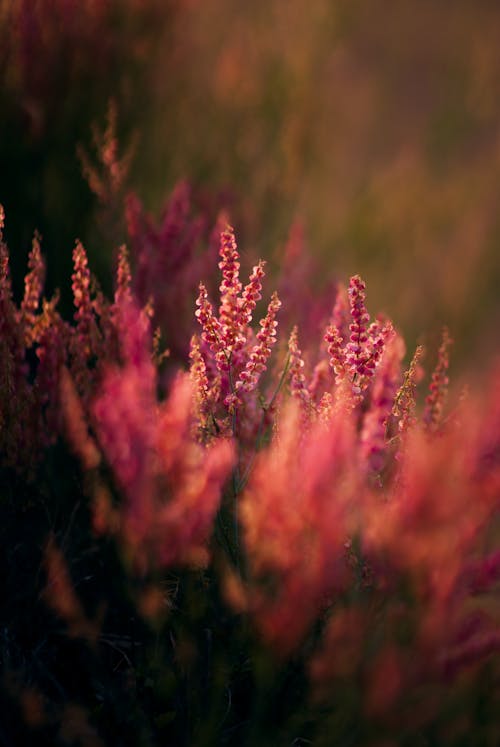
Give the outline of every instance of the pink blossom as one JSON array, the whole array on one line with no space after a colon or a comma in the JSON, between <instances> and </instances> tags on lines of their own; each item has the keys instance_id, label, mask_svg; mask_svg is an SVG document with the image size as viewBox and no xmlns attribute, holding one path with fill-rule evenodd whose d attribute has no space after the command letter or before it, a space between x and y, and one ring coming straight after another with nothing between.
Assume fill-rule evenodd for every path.
<instances>
[{"instance_id":1,"label":"pink blossom","mask_svg":"<svg viewBox=\"0 0 500 747\"><path fill-rule=\"evenodd\" d=\"M362 458L368 469L376 473L380 472L384 465L387 442L387 423L391 414L395 395L398 387L401 368L401 362L404 352L404 347L400 338L393 330L386 345L380 365L376 371L372 389L370 406L364 417L360 440Z\"/></svg>"},{"instance_id":2,"label":"pink blossom","mask_svg":"<svg viewBox=\"0 0 500 747\"><path fill-rule=\"evenodd\" d=\"M276 334L277 322L275 318L281 303L275 291L268 306L266 317L260 322L261 328L257 335L258 342L252 349L248 361L235 386L236 391L243 390L249 392L256 387L259 377L266 368L268 360L271 354L271 350L276 341Z\"/></svg>"},{"instance_id":3,"label":"pink blossom","mask_svg":"<svg viewBox=\"0 0 500 747\"><path fill-rule=\"evenodd\" d=\"M368 324L369 320L369 316L365 306L365 284L358 274L350 278L349 291L348 290L351 318L349 342L346 347L346 364L354 382L353 389L358 393L361 391L360 380L365 373L365 364L367 360Z\"/></svg>"},{"instance_id":4,"label":"pink blossom","mask_svg":"<svg viewBox=\"0 0 500 747\"><path fill-rule=\"evenodd\" d=\"M262 289L262 279L265 274L264 269L265 263L262 259L253 269L248 283L243 290L241 301L239 305L239 328L244 329L251 323L253 312L257 303L262 297L261 293Z\"/></svg>"},{"instance_id":5,"label":"pink blossom","mask_svg":"<svg viewBox=\"0 0 500 747\"><path fill-rule=\"evenodd\" d=\"M447 328L445 327L442 334L442 341L438 353L438 361L435 369L432 375L429 394L426 398L426 405L424 415L424 421L429 429L434 430L438 427L441 421L446 396L448 388L449 380L447 374L449 363L449 351L452 341Z\"/></svg>"},{"instance_id":6,"label":"pink blossom","mask_svg":"<svg viewBox=\"0 0 500 747\"><path fill-rule=\"evenodd\" d=\"M336 325L330 324L325 332L324 339L328 344L329 363L335 374L335 380L337 384L342 380L346 373L346 359L345 352L342 346L342 337Z\"/></svg>"},{"instance_id":7,"label":"pink blossom","mask_svg":"<svg viewBox=\"0 0 500 747\"><path fill-rule=\"evenodd\" d=\"M298 329L295 325L290 335L288 346L289 355L290 379L290 391L293 397L297 398L307 410L311 405L311 397L306 384L306 380L303 372L304 364L301 351L298 346Z\"/></svg>"},{"instance_id":8,"label":"pink blossom","mask_svg":"<svg viewBox=\"0 0 500 747\"><path fill-rule=\"evenodd\" d=\"M124 367L108 367L92 409L98 441L121 489L127 498L123 511L123 538L139 565L150 564L170 565L205 563L208 556L206 546L214 517L220 501L222 488L233 460L232 445L224 439L209 447L202 447L193 436L191 419L193 392L189 376L179 376L174 382L167 400L160 404L156 398L157 375L149 354L148 335L141 312L128 309L128 322L124 336Z\"/></svg>"},{"instance_id":9,"label":"pink blossom","mask_svg":"<svg viewBox=\"0 0 500 747\"><path fill-rule=\"evenodd\" d=\"M348 506L356 491L357 479L353 460L353 422L343 417L334 417L326 426L320 423L313 425L306 440L301 439L301 418L298 404L291 402L281 414L275 436L268 449L259 455L241 502L241 522L248 563L247 605L256 625L264 639L277 652L286 655L300 642L319 611L328 592L343 585L346 571L342 559L342 538L349 529Z\"/></svg>"},{"instance_id":10,"label":"pink blossom","mask_svg":"<svg viewBox=\"0 0 500 747\"><path fill-rule=\"evenodd\" d=\"M25 278L25 289L24 296L21 306L21 317L25 330L25 341L28 346L33 342L36 334L35 328L37 312L40 304L45 274L45 267L41 253L39 237L35 235L28 261L29 272Z\"/></svg>"}]
</instances>

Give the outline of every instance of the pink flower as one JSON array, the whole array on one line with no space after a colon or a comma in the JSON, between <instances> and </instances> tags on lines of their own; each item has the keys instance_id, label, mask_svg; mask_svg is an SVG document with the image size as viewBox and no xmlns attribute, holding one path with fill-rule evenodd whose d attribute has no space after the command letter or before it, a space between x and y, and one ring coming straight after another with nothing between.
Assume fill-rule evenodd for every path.
<instances>
[{"instance_id":1,"label":"pink flower","mask_svg":"<svg viewBox=\"0 0 500 747\"><path fill-rule=\"evenodd\" d=\"M358 274L351 277L348 290L351 316L350 333L349 342L346 347L346 363L354 382L353 389L361 391L359 381L363 376L365 372L365 364L367 359L368 326L369 316L365 306L365 284Z\"/></svg>"},{"instance_id":2,"label":"pink flower","mask_svg":"<svg viewBox=\"0 0 500 747\"><path fill-rule=\"evenodd\" d=\"M379 473L382 469L385 461L385 452L387 444L387 423L392 411L394 399L400 378L401 368L401 360L404 354L404 346L400 337L393 331L387 343L373 382L370 406L364 417L360 440L362 460L371 472Z\"/></svg>"},{"instance_id":3,"label":"pink flower","mask_svg":"<svg viewBox=\"0 0 500 747\"><path fill-rule=\"evenodd\" d=\"M193 396L196 416L199 421L201 428L205 428L208 412L210 406L209 397L210 388L207 373L206 365L197 340L196 336L192 336L191 341L189 357L191 362L190 369L190 374L193 390Z\"/></svg>"},{"instance_id":4,"label":"pink flower","mask_svg":"<svg viewBox=\"0 0 500 747\"><path fill-rule=\"evenodd\" d=\"M398 420L398 428L401 434L404 434L409 428L415 424L416 420L414 413L416 404L416 388L419 378L419 364L424 352L423 346L419 345L416 349L408 369L405 373L403 382L394 399L392 413Z\"/></svg>"},{"instance_id":5,"label":"pink flower","mask_svg":"<svg viewBox=\"0 0 500 747\"><path fill-rule=\"evenodd\" d=\"M335 374L335 378L336 384L339 384L346 374L346 357L345 352L342 346L342 337L336 325L330 324L325 332L324 339L328 345L329 363Z\"/></svg>"},{"instance_id":6,"label":"pink flower","mask_svg":"<svg viewBox=\"0 0 500 747\"><path fill-rule=\"evenodd\" d=\"M218 265L222 272L222 280L220 286L220 295L219 320L221 331L221 341L229 355L232 351L235 344L241 345L239 338L240 329L238 303L238 297L242 290L242 286L239 277L239 256L232 227L228 226L221 234L220 252L221 260Z\"/></svg>"},{"instance_id":7,"label":"pink flower","mask_svg":"<svg viewBox=\"0 0 500 747\"><path fill-rule=\"evenodd\" d=\"M35 338L36 331L35 328L37 313L40 303L45 274L45 267L41 253L39 237L35 234L28 262L29 272L25 278L25 289L24 296L21 306L21 317L25 332L25 342L27 346L31 345Z\"/></svg>"},{"instance_id":8,"label":"pink flower","mask_svg":"<svg viewBox=\"0 0 500 747\"><path fill-rule=\"evenodd\" d=\"M298 346L298 329L295 325L290 335L288 346L289 355L290 377L290 391L293 397L298 399L306 410L311 406L311 397L306 384L306 380L303 372L304 364L301 351Z\"/></svg>"},{"instance_id":9,"label":"pink flower","mask_svg":"<svg viewBox=\"0 0 500 747\"><path fill-rule=\"evenodd\" d=\"M253 269L248 283L243 290L242 297L239 306L239 327L244 330L252 321L252 315L257 303L262 297L261 293L262 289L262 279L265 274L264 269L265 263L262 259Z\"/></svg>"},{"instance_id":10,"label":"pink flower","mask_svg":"<svg viewBox=\"0 0 500 747\"><path fill-rule=\"evenodd\" d=\"M157 373L151 361L149 331L145 324L144 315L130 307L123 316L128 315L123 334L124 367L109 366L105 373L99 393L92 406L95 428L99 443L120 487L126 498L122 511L122 537L140 567L151 564L164 566L205 563L208 556L206 545L221 496L223 486L233 462L233 448L227 440L221 439L210 447L201 446L192 434L192 411L193 391L189 375L180 375L173 383L168 399L159 404L156 397Z\"/></svg>"},{"instance_id":11,"label":"pink flower","mask_svg":"<svg viewBox=\"0 0 500 747\"><path fill-rule=\"evenodd\" d=\"M429 394L426 398L426 405L423 418L428 428L435 431L441 423L444 404L448 388L449 380L447 374L449 363L449 351L452 341L447 328L445 327L442 334L442 341L438 353L438 361L435 369L432 375Z\"/></svg>"},{"instance_id":12,"label":"pink flower","mask_svg":"<svg viewBox=\"0 0 500 747\"><path fill-rule=\"evenodd\" d=\"M250 393L256 387L259 377L266 368L268 360L271 354L271 350L276 341L276 334L277 322L275 318L281 304L276 292L274 292L267 310L267 314L260 323L261 329L257 334L258 343L253 348L244 370L240 374L239 378L235 385L236 393L241 389Z\"/></svg>"},{"instance_id":13,"label":"pink flower","mask_svg":"<svg viewBox=\"0 0 500 747\"><path fill-rule=\"evenodd\" d=\"M72 287L74 303L76 310L74 317L81 331L82 338L84 338L90 328L92 313L92 307L90 295L90 274L86 252L82 244L77 240L73 255L74 270L72 276Z\"/></svg>"},{"instance_id":14,"label":"pink flower","mask_svg":"<svg viewBox=\"0 0 500 747\"><path fill-rule=\"evenodd\" d=\"M211 349L214 354L217 366L221 372L229 369L228 354L224 342L222 326L219 320L214 315L213 309L212 305L208 299L208 293L203 283L200 283L199 290L199 295L196 301L198 308L195 313L196 318L202 327L202 338Z\"/></svg>"},{"instance_id":15,"label":"pink flower","mask_svg":"<svg viewBox=\"0 0 500 747\"><path fill-rule=\"evenodd\" d=\"M318 423L312 425L306 439L302 439L301 418L299 404L292 401L284 410L278 422L276 434L268 448L259 454L241 501L241 519L248 571L247 605L257 627L264 639L276 652L286 656L301 642L329 592L342 586L346 579L342 550L342 541L349 528L349 504L356 492L357 481L353 443L354 433L352 418L334 417L325 425Z\"/></svg>"}]
</instances>

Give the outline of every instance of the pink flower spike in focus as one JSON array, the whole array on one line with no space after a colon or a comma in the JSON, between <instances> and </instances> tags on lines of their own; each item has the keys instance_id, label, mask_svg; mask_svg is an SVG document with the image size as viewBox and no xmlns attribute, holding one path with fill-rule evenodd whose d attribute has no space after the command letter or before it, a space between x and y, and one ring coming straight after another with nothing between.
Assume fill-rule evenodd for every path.
<instances>
[{"instance_id":1,"label":"pink flower spike in focus","mask_svg":"<svg viewBox=\"0 0 500 747\"><path fill-rule=\"evenodd\" d=\"M222 326L214 314L212 305L209 300L207 290L203 283L199 284L199 294L195 304L199 307L194 314L202 327L202 338L206 344L210 347L216 358L217 366L220 371L225 371L229 368L223 336Z\"/></svg>"},{"instance_id":2,"label":"pink flower spike in focus","mask_svg":"<svg viewBox=\"0 0 500 747\"><path fill-rule=\"evenodd\" d=\"M262 280L265 275L264 269L265 261L260 260L258 264L254 267L248 283L243 290L240 306L239 315L239 326L243 329L251 323L254 310L258 301L262 298L261 292L262 290Z\"/></svg>"},{"instance_id":3,"label":"pink flower spike in focus","mask_svg":"<svg viewBox=\"0 0 500 747\"><path fill-rule=\"evenodd\" d=\"M303 372L304 364L301 351L298 346L298 329L295 324L291 332L288 345L290 365L290 389L292 396L299 400L305 408L309 408L311 404L311 397L306 384L306 380Z\"/></svg>"},{"instance_id":4,"label":"pink flower spike in focus","mask_svg":"<svg viewBox=\"0 0 500 747\"><path fill-rule=\"evenodd\" d=\"M241 389L248 392L253 391L257 385L258 380L262 372L266 369L271 350L276 341L276 334L277 322L275 318L278 311L281 306L281 303L275 291L268 306L266 317L260 321L261 329L257 334L258 344L253 347L250 357L245 368L241 373L235 388L237 390Z\"/></svg>"},{"instance_id":5,"label":"pink flower spike in focus","mask_svg":"<svg viewBox=\"0 0 500 747\"><path fill-rule=\"evenodd\" d=\"M346 358L345 353L342 347L342 337L336 325L330 324L325 332L324 339L328 346L329 362L335 374L335 381L337 386L344 377L346 373Z\"/></svg>"},{"instance_id":6,"label":"pink flower spike in focus","mask_svg":"<svg viewBox=\"0 0 500 747\"><path fill-rule=\"evenodd\" d=\"M220 293L221 301L219 311L219 319L221 330L221 339L228 353L232 351L235 343L239 342L239 321L238 298L243 286L239 279L239 272L240 264L233 227L227 226L226 230L222 232L221 237L220 252L221 260L218 265L222 272L222 280L220 286Z\"/></svg>"},{"instance_id":7,"label":"pink flower spike in focus","mask_svg":"<svg viewBox=\"0 0 500 747\"><path fill-rule=\"evenodd\" d=\"M346 363L353 380L353 391L356 395L361 393L361 380L365 373L365 366L367 359L368 326L369 316L365 304L365 291L366 285L359 275L354 275L350 280L348 293L352 321L350 325L350 340L346 347Z\"/></svg>"},{"instance_id":8,"label":"pink flower spike in focus","mask_svg":"<svg viewBox=\"0 0 500 747\"><path fill-rule=\"evenodd\" d=\"M197 338L193 335L191 339L189 357L191 362L190 369L190 376L192 384L195 414L199 420L202 427L205 427L209 404L209 385L206 366Z\"/></svg>"}]
</instances>

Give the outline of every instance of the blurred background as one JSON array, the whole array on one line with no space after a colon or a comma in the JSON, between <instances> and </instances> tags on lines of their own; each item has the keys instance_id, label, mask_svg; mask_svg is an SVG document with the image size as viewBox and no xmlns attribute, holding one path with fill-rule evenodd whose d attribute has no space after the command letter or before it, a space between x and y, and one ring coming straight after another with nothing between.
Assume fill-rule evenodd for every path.
<instances>
[{"instance_id":1,"label":"blurred background","mask_svg":"<svg viewBox=\"0 0 500 747\"><path fill-rule=\"evenodd\" d=\"M6 209L6 236L12 255L15 285L19 294L33 231L39 229L48 261L48 289L61 286L63 305L70 297L71 252L76 236L84 241L97 275L108 288L113 251L126 236L121 199L132 188L150 212L159 216L166 198L180 179L191 182L196 210L227 206L244 256L266 256L276 270L292 224L302 224L306 246L319 263L317 284L359 272L367 282L369 310L388 312L413 346L421 336L432 345L446 322L456 342L453 360L458 369L480 369L499 347L500 301L500 4L495 0L454 0L453 4L431 0L313 0L251 0L22 0L0 0L0 201ZM117 180L114 205L103 205L82 174L82 152L97 159L93 126L105 130L111 100L122 154L128 155L128 176Z\"/></svg>"}]
</instances>

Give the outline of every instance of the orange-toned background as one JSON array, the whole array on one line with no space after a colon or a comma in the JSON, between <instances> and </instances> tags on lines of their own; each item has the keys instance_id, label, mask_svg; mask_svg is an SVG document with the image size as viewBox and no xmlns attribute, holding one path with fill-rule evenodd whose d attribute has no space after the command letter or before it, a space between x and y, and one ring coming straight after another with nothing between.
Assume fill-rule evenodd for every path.
<instances>
[{"instance_id":1,"label":"orange-toned background","mask_svg":"<svg viewBox=\"0 0 500 747\"><path fill-rule=\"evenodd\" d=\"M498 352L497 329L500 323L500 7L494 0L366 2L359 0L253 0L250 4L231 0L137 1L0 0L1 67L0 198L7 208L7 235L21 258L27 255L30 234L36 225L45 235L45 250L62 270L52 272L53 284L66 282L73 237L87 238L89 253L104 273L109 254L92 227L95 205L81 176L75 152L76 142L90 143L90 122L103 122L109 97L117 100L123 144L139 133L130 181L150 208L158 211L166 194L178 179L187 178L196 185L227 194L242 248L270 257L285 240L292 220L301 218L311 250L320 256L325 272L344 277L358 271L368 282L370 311L388 311L413 344L421 331L429 336L445 321L456 339L455 359L460 366L481 368L490 352ZM27 45L26 18L36 30Z\"/></svg>"}]
</instances>

